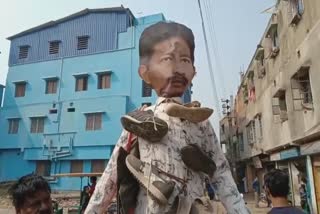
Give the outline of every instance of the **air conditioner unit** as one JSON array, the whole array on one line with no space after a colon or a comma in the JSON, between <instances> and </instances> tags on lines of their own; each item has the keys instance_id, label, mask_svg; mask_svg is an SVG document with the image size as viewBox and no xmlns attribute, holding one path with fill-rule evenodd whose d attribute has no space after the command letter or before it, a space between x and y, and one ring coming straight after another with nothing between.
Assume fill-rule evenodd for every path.
<instances>
[{"instance_id":1,"label":"air conditioner unit","mask_svg":"<svg viewBox=\"0 0 320 214\"><path fill-rule=\"evenodd\" d=\"M272 16L272 22L274 23L278 23L278 14L277 13L273 13Z\"/></svg>"},{"instance_id":2,"label":"air conditioner unit","mask_svg":"<svg viewBox=\"0 0 320 214\"><path fill-rule=\"evenodd\" d=\"M278 47L272 47L271 56L271 58L275 58L279 53L280 52L280 48Z\"/></svg>"},{"instance_id":3,"label":"air conditioner unit","mask_svg":"<svg viewBox=\"0 0 320 214\"><path fill-rule=\"evenodd\" d=\"M266 70L264 66L263 66L259 68L258 73L258 78L261 79L265 76L266 72Z\"/></svg>"},{"instance_id":4,"label":"air conditioner unit","mask_svg":"<svg viewBox=\"0 0 320 214\"><path fill-rule=\"evenodd\" d=\"M304 110L314 110L313 105L314 104L301 102L301 105Z\"/></svg>"},{"instance_id":5,"label":"air conditioner unit","mask_svg":"<svg viewBox=\"0 0 320 214\"><path fill-rule=\"evenodd\" d=\"M301 14L300 16L297 12L293 17L290 24L293 26L295 26L299 23L301 19Z\"/></svg>"}]
</instances>

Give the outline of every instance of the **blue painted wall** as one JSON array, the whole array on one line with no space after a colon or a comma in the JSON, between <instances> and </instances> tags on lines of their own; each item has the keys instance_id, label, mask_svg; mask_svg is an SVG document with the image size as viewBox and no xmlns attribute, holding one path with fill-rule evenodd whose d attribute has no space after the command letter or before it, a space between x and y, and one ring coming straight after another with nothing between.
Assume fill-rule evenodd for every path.
<instances>
[{"instance_id":1,"label":"blue painted wall","mask_svg":"<svg viewBox=\"0 0 320 214\"><path fill-rule=\"evenodd\" d=\"M34 171L35 169L35 162L33 161L28 161L23 159L23 154L17 149L8 150L0 149L0 182L5 181L11 180L15 180L22 176L23 175L28 174Z\"/></svg>"},{"instance_id":2,"label":"blue painted wall","mask_svg":"<svg viewBox=\"0 0 320 214\"><path fill-rule=\"evenodd\" d=\"M11 180L28 173L35 171L37 160L51 160L51 174L70 173L70 160L83 160L83 172L91 172L91 160L108 160L121 132L120 117L128 112L140 107L142 103L155 101L157 95L153 92L151 97L142 97L142 81L138 74L139 59L138 52L138 43L141 33L147 26L164 19L163 15L159 14L136 19L133 26L129 26L127 14L118 13L105 13L101 14L89 14L64 23L19 37L13 39L11 44L10 63L3 106L0 111L0 181ZM60 178L50 183L53 189L62 190L80 190L80 178ZM102 129L94 131L85 131L86 119L85 113L103 112L102 123ZM111 89L97 89L98 79L97 72L111 71ZM30 133L31 122L30 117L41 116L45 117L44 133ZM75 74L88 74L88 91L75 92ZM89 49L83 52L77 52L75 38L83 34L90 34ZM62 52L56 56L48 56L48 43L50 39L62 41ZM45 94L46 80L49 76L58 78L58 89L56 94ZM32 54L23 61L17 60L18 46L26 43L28 40ZM24 97L14 97L15 89L14 81L26 81L26 92ZM20 118L18 134L8 134L8 118ZM184 99L189 102L191 94L189 90ZM56 114L50 114L49 110L54 108L58 110ZM67 112L68 107L76 108L74 112ZM15 172L11 166L6 163L12 163L16 168Z\"/></svg>"},{"instance_id":3,"label":"blue painted wall","mask_svg":"<svg viewBox=\"0 0 320 214\"><path fill-rule=\"evenodd\" d=\"M290 158L296 157L300 155L300 149L298 148L293 147L295 148L288 149L280 152L280 159L282 160Z\"/></svg>"}]
</instances>

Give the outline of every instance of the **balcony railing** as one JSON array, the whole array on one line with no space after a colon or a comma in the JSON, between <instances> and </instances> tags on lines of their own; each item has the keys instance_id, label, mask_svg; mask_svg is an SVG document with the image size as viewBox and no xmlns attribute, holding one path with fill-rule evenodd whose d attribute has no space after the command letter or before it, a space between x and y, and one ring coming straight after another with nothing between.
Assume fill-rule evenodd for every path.
<instances>
[{"instance_id":1,"label":"balcony railing","mask_svg":"<svg viewBox=\"0 0 320 214\"><path fill-rule=\"evenodd\" d=\"M53 160L69 156L71 156L73 151L74 140L76 133L77 132L61 132L59 133L55 133L43 134L44 137L43 144L42 154L48 158L48 159Z\"/></svg>"}]
</instances>

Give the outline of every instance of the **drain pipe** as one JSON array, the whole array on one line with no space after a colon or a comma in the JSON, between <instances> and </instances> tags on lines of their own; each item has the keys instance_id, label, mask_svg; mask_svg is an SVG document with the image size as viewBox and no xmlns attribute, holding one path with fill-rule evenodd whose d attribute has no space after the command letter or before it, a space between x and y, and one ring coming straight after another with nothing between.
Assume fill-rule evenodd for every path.
<instances>
[{"instance_id":1,"label":"drain pipe","mask_svg":"<svg viewBox=\"0 0 320 214\"><path fill-rule=\"evenodd\" d=\"M62 56L61 58L60 71L59 82L58 99L59 108L58 113L58 122L57 133L60 133L60 128L61 116L62 107L61 94L62 79L62 75L64 62L64 58ZM60 145L60 134L58 136L58 141Z\"/></svg>"}]
</instances>

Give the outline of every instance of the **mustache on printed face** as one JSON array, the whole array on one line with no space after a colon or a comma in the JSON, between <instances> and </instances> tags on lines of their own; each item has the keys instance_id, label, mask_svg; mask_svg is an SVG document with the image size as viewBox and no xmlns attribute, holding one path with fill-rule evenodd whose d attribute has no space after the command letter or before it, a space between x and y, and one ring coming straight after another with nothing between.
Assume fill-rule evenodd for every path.
<instances>
[{"instance_id":1,"label":"mustache on printed face","mask_svg":"<svg viewBox=\"0 0 320 214\"><path fill-rule=\"evenodd\" d=\"M188 83L188 82L187 78L183 75L177 73L175 74L170 79L169 77L169 82L174 83L182 83L183 85L187 85Z\"/></svg>"}]
</instances>

